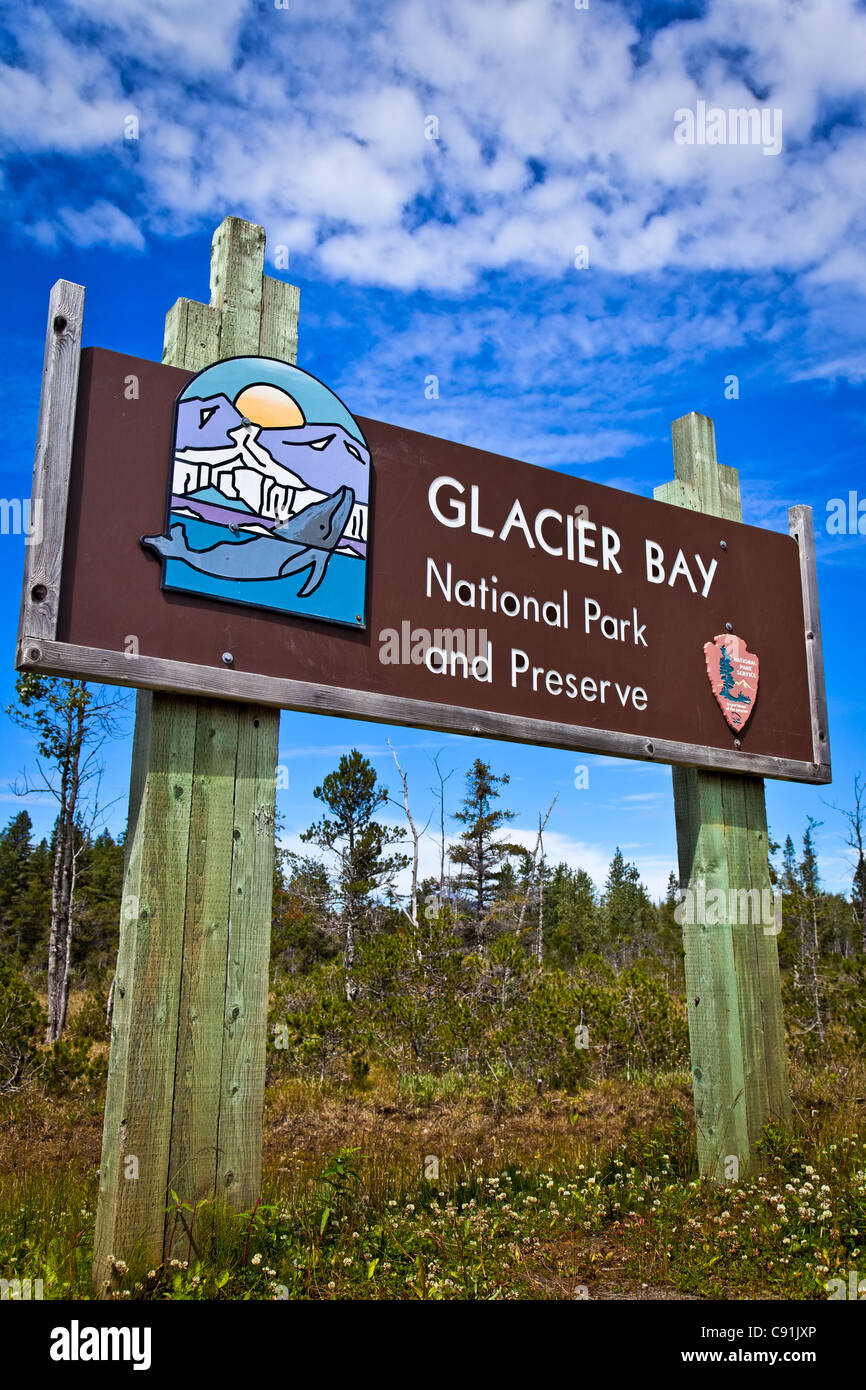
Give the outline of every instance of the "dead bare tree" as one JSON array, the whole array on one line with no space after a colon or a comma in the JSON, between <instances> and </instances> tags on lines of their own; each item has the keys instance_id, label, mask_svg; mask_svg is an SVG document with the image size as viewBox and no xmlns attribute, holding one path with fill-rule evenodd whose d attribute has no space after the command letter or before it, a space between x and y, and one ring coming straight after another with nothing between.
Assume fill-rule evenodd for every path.
<instances>
[{"instance_id":1,"label":"dead bare tree","mask_svg":"<svg viewBox=\"0 0 866 1390\"><path fill-rule=\"evenodd\" d=\"M533 952L540 967L543 956L543 833L558 797L556 792L543 819L540 812L537 840L532 856L529 880L522 904L518 922L518 933L522 930L525 914L535 886L536 878L539 878L538 911L537 926Z\"/></svg>"},{"instance_id":2,"label":"dead bare tree","mask_svg":"<svg viewBox=\"0 0 866 1390\"><path fill-rule=\"evenodd\" d=\"M866 950L866 788L862 774L857 773L854 778L854 799L852 809L841 807L834 803L826 803L843 816L848 824L849 832L846 838L846 844L855 851L856 859L853 877L851 897L852 912L856 930L855 950L859 952Z\"/></svg>"},{"instance_id":3,"label":"dead bare tree","mask_svg":"<svg viewBox=\"0 0 866 1390\"><path fill-rule=\"evenodd\" d=\"M454 768L444 777L438 764L441 751L431 759L436 770L439 784L438 794L440 830L440 866L439 883L440 905L445 891L445 871L446 849L445 824L445 785L454 772Z\"/></svg>"},{"instance_id":4,"label":"dead bare tree","mask_svg":"<svg viewBox=\"0 0 866 1390\"><path fill-rule=\"evenodd\" d=\"M47 982L48 1044L61 1038L65 1025L70 980L76 864L82 841L105 809L99 805L99 788L103 766L99 754L104 745L121 732L121 711L128 707L128 696L110 687L90 685L86 682L48 677L25 671L16 680L17 704L6 709L10 719L36 736L37 778L32 781L26 772L12 790L23 796L47 791L58 803L52 870Z\"/></svg>"},{"instance_id":5,"label":"dead bare tree","mask_svg":"<svg viewBox=\"0 0 866 1390\"><path fill-rule=\"evenodd\" d=\"M401 909L416 929L419 925L418 916L418 880L420 841L429 826L429 817L423 828L419 830L411 812L409 800L407 776L398 759L396 751L388 739L388 745L391 750L403 790L403 808L409 827L413 848L411 870L410 910L407 914L405 907ZM422 959L420 943L416 947L416 955L419 961Z\"/></svg>"},{"instance_id":6,"label":"dead bare tree","mask_svg":"<svg viewBox=\"0 0 866 1390\"><path fill-rule=\"evenodd\" d=\"M393 757L403 788L403 807L409 827L413 846L411 872L410 912L407 914L413 926L418 926L418 881L419 847L420 835L410 809L407 777L400 763L395 750L389 738L387 741Z\"/></svg>"}]
</instances>

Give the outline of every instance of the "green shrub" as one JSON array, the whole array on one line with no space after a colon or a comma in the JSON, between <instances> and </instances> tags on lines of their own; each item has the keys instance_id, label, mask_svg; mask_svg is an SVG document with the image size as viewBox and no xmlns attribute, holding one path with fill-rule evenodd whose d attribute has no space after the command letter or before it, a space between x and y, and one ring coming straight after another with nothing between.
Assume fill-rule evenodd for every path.
<instances>
[{"instance_id":1,"label":"green shrub","mask_svg":"<svg viewBox=\"0 0 866 1390\"><path fill-rule=\"evenodd\" d=\"M90 990L75 1013L69 1020L66 1032L68 1037L85 1040L89 1042L108 1041L110 1029L107 1019L107 998L103 998L97 991Z\"/></svg>"},{"instance_id":2,"label":"green shrub","mask_svg":"<svg viewBox=\"0 0 866 1390\"><path fill-rule=\"evenodd\" d=\"M39 1069L40 1061L39 1045L47 1025L46 1016L30 986L5 959L0 958L0 1094L10 1094L24 1088Z\"/></svg>"}]
</instances>

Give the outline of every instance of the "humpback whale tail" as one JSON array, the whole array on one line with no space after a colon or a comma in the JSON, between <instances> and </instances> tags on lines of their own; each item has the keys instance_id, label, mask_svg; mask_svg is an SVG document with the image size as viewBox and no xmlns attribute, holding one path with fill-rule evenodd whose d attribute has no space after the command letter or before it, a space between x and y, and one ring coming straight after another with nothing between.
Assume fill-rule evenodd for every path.
<instances>
[{"instance_id":1,"label":"humpback whale tail","mask_svg":"<svg viewBox=\"0 0 866 1390\"><path fill-rule=\"evenodd\" d=\"M169 535L162 534L142 537L140 543L152 549L163 559L174 558L185 558L189 548L184 523L178 522L171 526Z\"/></svg>"}]
</instances>

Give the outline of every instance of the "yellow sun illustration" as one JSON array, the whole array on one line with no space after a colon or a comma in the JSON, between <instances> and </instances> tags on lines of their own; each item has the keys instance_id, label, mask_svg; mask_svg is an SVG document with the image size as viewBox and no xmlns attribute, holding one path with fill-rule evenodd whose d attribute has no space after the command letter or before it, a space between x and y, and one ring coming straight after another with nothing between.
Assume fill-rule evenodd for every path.
<instances>
[{"instance_id":1,"label":"yellow sun illustration","mask_svg":"<svg viewBox=\"0 0 866 1390\"><path fill-rule=\"evenodd\" d=\"M289 393L274 385L266 383L257 383L246 387L240 391L234 401L235 407L243 417L264 428L292 428L306 424L305 418L299 405Z\"/></svg>"}]
</instances>

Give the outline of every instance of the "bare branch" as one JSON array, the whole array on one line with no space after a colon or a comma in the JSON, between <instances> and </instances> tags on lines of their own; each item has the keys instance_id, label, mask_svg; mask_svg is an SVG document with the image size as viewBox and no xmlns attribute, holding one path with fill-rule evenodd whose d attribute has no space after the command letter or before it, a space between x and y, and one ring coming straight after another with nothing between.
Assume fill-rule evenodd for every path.
<instances>
[{"instance_id":1,"label":"bare branch","mask_svg":"<svg viewBox=\"0 0 866 1390\"><path fill-rule=\"evenodd\" d=\"M403 803L405 813L409 826L413 844L412 874L411 881L411 910L409 916L413 926L417 927L418 923L417 907L418 903L417 891L418 886L419 844L420 836L411 813L409 801L407 776L402 768L394 748L389 739L388 745L391 749L395 764L403 786Z\"/></svg>"},{"instance_id":2,"label":"bare branch","mask_svg":"<svg viewBox=\"0 0 866 1390\"><path fill-rule=\"evenodd\" d=\"M542 849L543 833L558 797L556 792L543 819L539 812L539 827L535 846L532 857L532 867L518 922L518 932L522 929L525 912L532 894L538 867L539 859Z\"/></svg>"}]
</instances>

